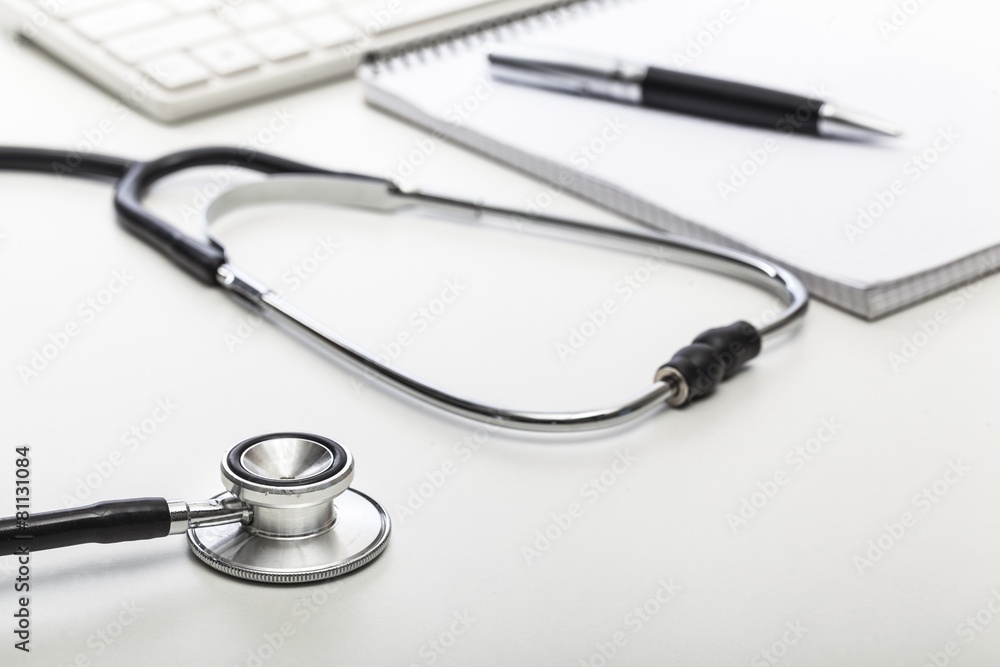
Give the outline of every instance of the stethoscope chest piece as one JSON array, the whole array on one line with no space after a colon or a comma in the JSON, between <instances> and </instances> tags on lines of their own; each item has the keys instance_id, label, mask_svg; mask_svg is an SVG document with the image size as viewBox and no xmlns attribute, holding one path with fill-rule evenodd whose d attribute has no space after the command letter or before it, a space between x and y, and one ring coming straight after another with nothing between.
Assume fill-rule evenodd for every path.
<instances>
[{"instance_id":1,"label":"stethoscope chest piece","mask_svg":"<svg viewBox=\"0 0 1000 667\"><path fill-rule=\"evenodd\" d=\"M386 547L390 531L389 515L377 502L365 494L350 488L354 473L354 462L350 453L334 441L319 436L296 433L278 433L248 439L235 446L223 457L222 470L223 480L230 492L213 499L222 502L235 496L249 511L245 521L220 525L201 525L187 529L188 541L194 553L202 562L223 573L248 580L272 583L301 583L336 577L364 566L376 558Z\"/></svg>"}]
</instances>

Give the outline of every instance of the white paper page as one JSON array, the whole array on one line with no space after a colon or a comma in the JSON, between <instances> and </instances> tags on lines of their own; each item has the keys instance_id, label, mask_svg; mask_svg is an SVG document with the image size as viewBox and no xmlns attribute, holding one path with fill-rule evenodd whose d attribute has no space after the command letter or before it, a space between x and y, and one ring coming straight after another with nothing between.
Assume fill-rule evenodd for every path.
<instances>
[{"instance_id":1,"label":"white paper page","mask_svg":"<svg viewBox=\"0 0 1000 667\"><path fill-rule=\"evenodd\" d=\"M742 0L686 7L656 0L634 0L536 20L533 29L500 32L503 42L521 41L607 53L643 62L821 97L898 124L907 132L904 138L864 144L796 136L608 102L492 82L481 43L441 50L442 58L415 59L380 75L374 85L429 114L500 141L512 148L576 170L795 267L860 288L910 276L999 244L1000 232L992 190L1000 136L995 128L1000 109L995 92L920 63L907 62L877 47L828 34L823 27L779 17Z\"/></svg>"}]
</instances>

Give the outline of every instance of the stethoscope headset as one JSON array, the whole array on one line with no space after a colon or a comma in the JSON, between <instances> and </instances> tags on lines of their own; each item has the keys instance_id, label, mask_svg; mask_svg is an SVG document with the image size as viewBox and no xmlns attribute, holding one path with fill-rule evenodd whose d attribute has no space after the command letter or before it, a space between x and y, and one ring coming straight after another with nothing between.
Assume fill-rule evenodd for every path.
<instances>
[{"instance_id":1,"label":"stethoscope headset","mask_svg":"<svg viewBox=\"0 0 1000 667\"><path fill-rule=\"evenodd\" d=\"M114 205L122 225L205 285L222 288L257 313L398 389L439 408L495 426L534 431L578 431L619 425L666 406L680 407L711 394L718 384L759 353L764 342L789 329L805 314L809 295L797 277L783 268L753 255L669 234L619 229L404 189L389 180L359 174L335 172L262 153L229 148L201 148L178 152L146 162L99 155L82 155L64 174L114 181ZM565 413L536 412L496 407L460 397L393 369L293 307L278 294L232 265L223 246L211 235L211 223L239 209L274 202L304 202L385 212L407 210L460 212L483 223L529 230L626 250L655 250L660 257L737 278L772 292L784 306L767 324L756 327L744 321L705 331L654 372L652 385L614 407ZM114 542L186 532L193 551L204 562L225 573L247 579L277 583L308 581L337 576L370 562L384 549L390 530L387 512L371 498L349 488L354 466L350 454L337 443L313 434L279 433L246 440L227 452L221 468L229 492L200 503L169 502L161 498L121 501L34 515L21 524L14 518L0 520L0 555L12 554L29 543L31 551L91 542ZM246 168L269 176L259 181L231 187L214 199L205 212L205 240L190 237L143 205L143 197L158 180L187 169L208 166ZM49 173L66 154L44 149L0 147L0 169Z\"/></svg>"}]
</instances>

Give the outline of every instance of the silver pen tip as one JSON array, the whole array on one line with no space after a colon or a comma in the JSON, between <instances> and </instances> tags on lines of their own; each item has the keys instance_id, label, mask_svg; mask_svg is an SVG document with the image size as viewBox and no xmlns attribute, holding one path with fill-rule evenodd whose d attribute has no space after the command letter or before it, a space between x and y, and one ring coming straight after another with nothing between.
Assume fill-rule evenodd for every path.
<instances>
[{"instance_id":1,"label":"silver pen tip","mask_svg":"<svg viewBox=\"0 0 1000 667\"><path fill-rule=\"evenodd\" d=\"M865 114L836 107L829 103L824 103L820 108L818 114L817 130L821 136L860 140L882 137L898 138L903 135L902 129L891 123Z\"/></svg>"}]
</instances>

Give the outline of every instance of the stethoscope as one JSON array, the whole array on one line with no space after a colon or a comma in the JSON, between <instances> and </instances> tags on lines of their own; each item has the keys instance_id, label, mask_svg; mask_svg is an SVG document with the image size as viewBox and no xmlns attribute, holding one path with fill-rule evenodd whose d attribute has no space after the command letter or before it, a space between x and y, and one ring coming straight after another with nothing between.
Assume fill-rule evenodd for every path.
<instances>
[{"instance_id":1,"label":"stethoscope","mask_svg":"<svg viewBox=\"0 0 1000 667\"><path fill-rule=\"evenodd\" d=\"M247 580L270 583L301 583L336 577L367 565L383 552L391 532L388 513L374 499L350 487L354 474L354 460L349 451L330 439L305 433L277 433L246 439L230 449L222 458L222 478L228 492L200 502L170 501L163 498L144 498L104 502L72 509L0 519L0 555L29 556L36 551L89 543L111 543L142 540L186 533L191 550L203 563L225 574Z\"/></svg>"},{"instance_id":2,"label":"stethoscope","mask_svg":"<svg viewBox=\"0 0 1000 667\"><path fill-rule=\"evenodd\" d=\"M0 168L52 173L54 164L64 166L57 173L115 180L115 207L122 224L204 284L222 288L260 314L399 389L439 408L493 425L535 431L575 431L622 424L665 405L678 407L710 394L719 383L760 352L762 341L789 329L805 312L809 295L795 275L762 258L665 233L629 231L402 189L389 180L321 169L270 155L227 148L205 148L179 152L151 161L132 161L100 155L83 155L67 166L64 154L49 150L0 147ZM560 235L625 250L657 250L658 256L731 276L770 291L785 305L770 322L758 328L743 321L704 332L654 372L651 386L616 407L567 413L543 413L500 408L456 396L385 365L293 307L279 295L235 267L210 231L212 223L240 208L283 201L316 203L388 212L410 209L464 213L471 220ZM389 517L377 501L349 487L354 463L347 450L327 438L299 433L279 433L243 441L224 455L221 473L229 491L206 502L169 502L161 498L118 501L74 509L0 520L0 556L85 543L146 539L185 532L194 554L207 565L235 577L273 583L295 583L337 576L367 564L385 549L390 529ZM191 238L143 206L142 197L158 180L184 169L216 165L246 168L271 175L262 181L231 187L214 199L205 213L205 241Z\"/></svg>"},{"instance_id":3,"label":"stethoscope","mask_svg":"<svg viewBox=\"0 0 1000 667\"><path fill-rule=\"evenodd\" d=\"M0 168L53 173L53 165L63 165L55 173L115 180L115 207L122 224L205 285L220 287L261 315L392 386L430 404L468 418L503 427L539 431L578 431L622 424L664 406L680 407L711 393L719 383L760 352L762 342L788 329L802 317L809 301L806 289L792 273L758 256L668 234L618 229L415 191L407 191L391 181L363 175L326 170L271 155L232 148L203 148L178 152L150 161L133 161L101 155L79 155L67 166L65 153L40 149L0 147ZM655 250L660 257L731 276L772 292L784 306L768 323L757 327L743 321L704 332L653 372L650 386L614 407L573 412L534 412L493 406L458 396L390 367L300 311L275 292L237 268L228 258L224 247L211 234L211 224L237 210L261 204L287 201L314 203L386 212L410 209L464 214L469 220L567 237L621 250ZM205 240L192 238L149 210L141 199L158 180L185 169L206 166L245 168L268 174L269 178L227 189L215 198L205 212Z\"/></svg>"}]
</instances>

